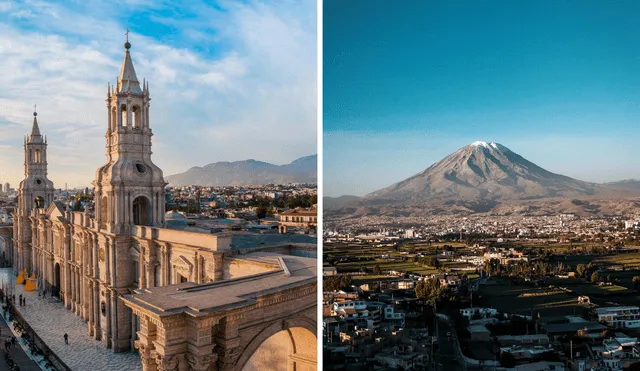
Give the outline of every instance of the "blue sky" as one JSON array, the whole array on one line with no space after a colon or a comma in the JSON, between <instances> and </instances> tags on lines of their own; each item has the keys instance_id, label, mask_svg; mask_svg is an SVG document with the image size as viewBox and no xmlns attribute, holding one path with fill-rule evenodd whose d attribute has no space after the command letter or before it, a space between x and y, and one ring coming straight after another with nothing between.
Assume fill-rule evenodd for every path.
<instances>
[{"instance_id":1,"label":"blue sky","mask_svg":"<svg viewBox=\"0 0 640 371\"><path fill-rule=\"evenodd\" d=\"M548 170L588 181L601 182L640 177L640 148L636 140L640 135L640 1L406 1L400 6L381 0L327 1L323 5L323 66L324 194L328 196L347 194L362 195L404 179L424 169L459 148L478 140L498 142Z\"/></svg>"},{"instance_id":2,"label":"blue sky","mask_svg":"<svg viewBox=\"0 0 640 371\"><path fill-rule=\"evenodd\" d=\"M125 29L130 28L131 54L139 79L146 78L150 86L154 161L168 175L213 162L255 159L282 164L317 152L317 71L316 4L313 0L178 1L150 0L80 1L16 0L0 2L0 136L0 183L8 181L15 186L23 177L23 137L31 128L33 104L37 104L40 130L49 137L49 177L59 187L86 186L94 179L96 169L105 162L106 102L107 82L115 83L124 55Z\"/></svg>"}]
</instances>

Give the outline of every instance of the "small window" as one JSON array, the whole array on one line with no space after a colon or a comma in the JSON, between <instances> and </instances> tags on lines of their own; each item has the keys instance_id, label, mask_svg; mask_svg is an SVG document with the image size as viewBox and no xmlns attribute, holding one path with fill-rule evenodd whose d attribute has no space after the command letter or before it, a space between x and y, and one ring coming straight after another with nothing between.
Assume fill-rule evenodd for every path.
<instances>
[{"instance_id":1,"label":"small window","mask_svg":"<svg viewBox=\"0 0 640 371\"><path fill-rule=\"evenodd\" d=\"M147 168L146 167L144 164L140 163L136 163L136 169L139 173L143 174L146 173Z\"/></svg>"}]
</instances>

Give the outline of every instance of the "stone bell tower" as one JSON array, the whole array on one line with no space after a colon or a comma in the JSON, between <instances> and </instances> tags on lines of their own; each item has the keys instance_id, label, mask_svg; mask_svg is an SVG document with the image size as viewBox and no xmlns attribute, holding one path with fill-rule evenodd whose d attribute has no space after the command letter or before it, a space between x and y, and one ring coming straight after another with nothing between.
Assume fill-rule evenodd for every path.
<instances>
[{"instance_id":1,"label":"stone bell tower","mask_svg":"<svg viewBox=\"0 0 640 371\"><path fill-rule=\"evenodd\" d=\"M47 140L41 135L37 120L37 113L34 109L31 133L25 137L24 144L25 158L24 162L25 178L20 182L18 190L18 205L14 218L14 252L17 256L14 256L14 271L19 271L25 268L31 272L31 223L29 219L35 209L45 209L53 202L54 194L54 183L47 178Z\"/></svg>"},{"instance_id":2,"label":"stone bell tower","mask_svg":"<svg viewBox=\"0 0 640 371\"><path fill-rule=\"evenodd\" d=\"M147 83L143 82L141 87L135 71L130 53L131 45L128 40L124 45L126 51L116 86L108 86L107 97L108 125L106 135L106 148L107 164L98 169L94 183L96 199L96 218L100 229L117 235L129 234L133 225L162 226L165 212L164 190L165 184L162 171L151 161L151 138L153 134L149 124L149 88Z\"/></svg>"}]
</instances>

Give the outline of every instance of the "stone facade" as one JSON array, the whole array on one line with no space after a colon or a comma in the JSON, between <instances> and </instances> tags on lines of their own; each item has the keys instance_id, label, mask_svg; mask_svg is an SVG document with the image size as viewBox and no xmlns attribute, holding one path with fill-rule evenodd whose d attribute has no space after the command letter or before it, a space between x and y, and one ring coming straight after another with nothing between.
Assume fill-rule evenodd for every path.
<instances>
[{"instance_id":1,"label":"stone facade","mask_svg":"<svg viewBox=\"0 0 640 371\"><path fill-rule=\"evenodd\" d=\"M53 183L47 179L47 142L40 133L35 112L32 132L25 140L25 179L20 183L18 207L15 214L10 252L15 274L24 269L37 275L38 288L60 297L66 307L86 321L89 334L117 352L139 349L144 370L232 370L241 361L246 363L251 354L244 354L251 342L241 338L247 323L258 322L246 335L277 323L280 330L289 328L285 321L298 321L315 338L317 280L309 275L312 258L307 258L303 274L291 274L282 257L298 265L301 260L285 254L277 254L280 260L258 256L253 259L238 257L239 252L230 250L231 236L227 234L205 234L165 229L164 177L162 172L151 160L150 96L148 83L138 81L129 50L131 46L127 40L124 60L116 86L107 88L107 163L96 171L94 211L72 212L53 198ZM152 292L168 285L205 285L206 289L194 289L189 299L199 303L199 296L219 295L224 286L214 286L226 278L269 275L286 274L289 279L275 278L268 281L272 286L269 292L250 294L259 302L250 309L244 304L235 312L220 308L203 310L206 316L192 317L181 312L166 316L155 316L152 310L134 300L140 292ZM308 352L297 361L315 366L315 358ZM187 342L187 335L196 337ZM272 308L278 315L268 312Z\"/></svg>"}]
</instances>

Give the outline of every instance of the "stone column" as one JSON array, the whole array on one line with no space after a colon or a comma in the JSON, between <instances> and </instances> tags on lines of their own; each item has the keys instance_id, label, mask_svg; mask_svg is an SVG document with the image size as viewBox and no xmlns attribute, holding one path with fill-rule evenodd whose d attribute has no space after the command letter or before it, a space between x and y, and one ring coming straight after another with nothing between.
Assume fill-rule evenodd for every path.
<instances>
[{"instance_id":1,"label":"stone column","mask_svg":"<svg viewBox=\"0 0 640 371\"><path fill-rule=\"evenodd\" d=\"M76 267L75 269L76 285L75 289L76 293L76 313L77 315L81 315L82 298L81 293L81 282L80 267Z\"/></svg>"},{"instance_id":2,"label":"stone column","mask_svg":"<svg viewBox=\"0 0 640 371\"><path fill-rule=\"evenodd\" d=\"M94 285L92 280L88 280L87 284L89 292L88 293L88 306L86 315L88 319L88 324L89 336L96 337L95 330L95 314L93 306L95 301L94 294Z\"/></svg>"},{"instance_id":3,"label":"stone column","mask_svg":"<svg viewBox=\"0 0 640 371\"><path fill-rule=\"evenodd\" d=\"M204 283L206 269L205 271L205 264L204 257L200 255L197 260L196 263L198 265L200 274L199 275L199 279L198 283Z\"/></svg>"},{"instance_id":4,"label":"stone column","mask_svg":"<svg viewBox=\"0 0 640 371\"><path fill-rule=\"evenodd\" d=\"M155 266L154 262L148 262L150 263L146 263L146 273L147 277L146 282L146 286L147 288L154 287L156 286L155 279L154 270Z\"/></svg>"},{"instance_id":5,"label":"stone column","mask_svg":"<svg viewBox=\"0 0 640 371\"><path fill-rule=\"evenodd\" d=\"M139 265L138 270L138 274L139 288L146 288L146 268L145 270L146 262L143 260L145 259L144 252L144 247L141 246L138 265Z\"/></svg>"},{"instance_id":6,"label":"stone column","mask_svg":"<svg viewBox=\"0 0 640 371\"><path fill-rule=\"evenodd\" d=\"M138 332L138 338L140 339L135 342L135 346L138 350L140 355L143 371L157 371L158 369L156 362L156 358L154 342L157 336L157 330L156 325L147 317L143 315L139 316L140 322L140 329Z\"/></svg>"},{"instance_id":7,"label":"stone column","mask_svg":"<svg viewBox=\"0 0 640 371\"><path fill-rule=\"evenodd\" d=\"M93 281L93 301L92 299L94 321L93 328L94 336L97 341L103 338L101 333L100 316L100 294L99 290L100 290L99 286L98 281Z\"/></svg>"},{"instance_id":8,"label":"stone column","mask_svg":"<svg viewBox=\"0 0 640 371\"><path fill-rule=\"evenodd\" d=\"M194 259L194 274L193 281L196 283L200 283L200 271L199 256L197 252L195 252Z\"/></svg>"},{"instance_id":9,"label":"stone column","mask_svg":"<svg viewBox=\"0 0 640 371\"><path fill-rule=\"evenodd\" d=\"M105 306L105 314L106 322L105 331L102 335L102 339L105 344L109 347L111 347L111 338L112 334L111 321L111 310L110 306L111 302L111 290L105 290L105 300L104 298Z\"/></svg>"},{"instance_id":10,"label":"stone column","mask_svg":"<svg viewBox=\"0 0 640 371\"><path fill-rule=\"evenodd\" d=\"M69 290L65 290L65 296L67 304L67 308L73 311L74 309L74 289L73 291L74 282L73 267L70 265L66 264L68 273L66 275L69 282L68 289Z\"/></svg>"},{"instance_id":11,"label":"stone column","mask_svg":"<svg viewBox=\"0 0 640 371\"><path fill-rule=\"evenodd\" d=\"M189 320L188 334L190 334L189 345L189 352L187 355L187 360L189 364L189 370L198 371L206 371L217 370L216 361L217 363L218 355L214 352L215 346L212 342L212 327L214 320L212 319Z\"/></svg>"},{"instance_id":12,"label":"stone column","mask_svg":"<svg viewBox=\"0 0 640 371\"><path fill-rule=\"evenodd\" d=\"M216 339L216 343L218 351L218 371L232 371L236 369L236 363L241 355L241 340L238 335L238 323L232 318L226 317L220 321L218 326L219 330Z\"/></svg>"},{"instance_id":13,"label":"stone column","mask_svg":"<svg viewBox=\"0 0 640 371\"><path fill-rule=\"evenodd\" d=\"M161 276L162 282L160 283L164 286L169 285L169 278L168 280L170 262L168 258L168 250L167 252L168 247L166 245L162 245L162 257Z\"/></svg>"},{"instance_id":14,"label":"stone column","mask_svg":"<svg viewBox=\"0 0 640 371\"><path fill-rule=\"evenodd\" d=\"M156 347L156 362L158 366L158 371L185 371L189 370L186 355L188 344L188 335L185 320L181 315L161 318L162 326L158 328L158 335L154 344Z\"/></svg>"}]
</instances>

